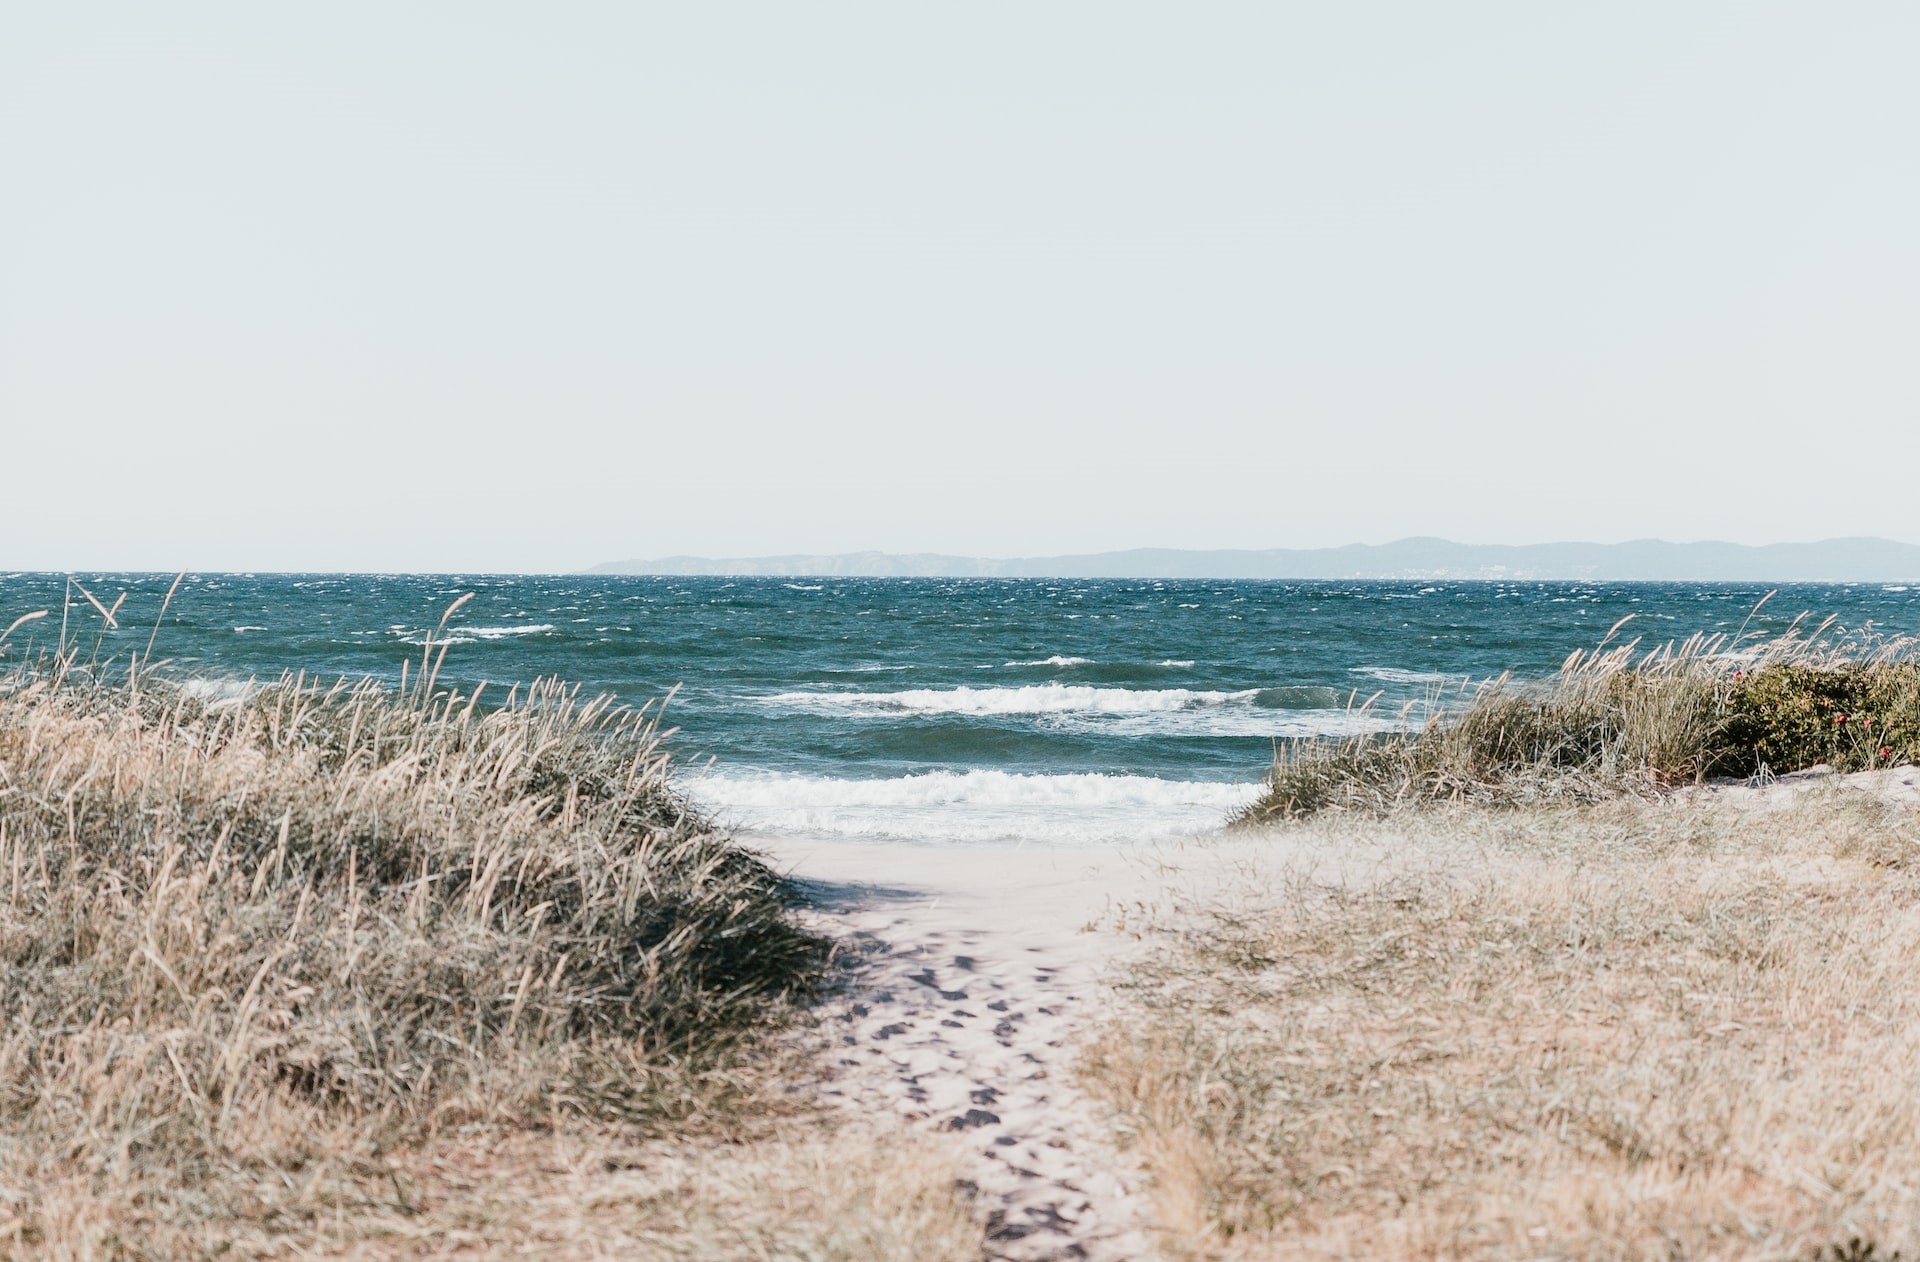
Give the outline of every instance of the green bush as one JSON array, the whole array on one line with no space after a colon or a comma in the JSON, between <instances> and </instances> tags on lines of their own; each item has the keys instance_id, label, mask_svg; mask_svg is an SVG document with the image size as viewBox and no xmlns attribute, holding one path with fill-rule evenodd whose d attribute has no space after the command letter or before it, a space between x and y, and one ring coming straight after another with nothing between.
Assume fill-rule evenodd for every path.
<instances>
[{"instance_id":1,"label":"green bush","mask_svg":"<svg viewBox=\"0 0 1920 1262\"><path fill-rule=\"evenodd\" d=\"M1723 704L1721 747L1710 765L1718 774L1751 775L1765 770L1779 775L1824 763L1844 772L1920 759L1920 663L1911 661L1833 666L1781 663L1735 674Z\"/></svg>"}]
</instances>

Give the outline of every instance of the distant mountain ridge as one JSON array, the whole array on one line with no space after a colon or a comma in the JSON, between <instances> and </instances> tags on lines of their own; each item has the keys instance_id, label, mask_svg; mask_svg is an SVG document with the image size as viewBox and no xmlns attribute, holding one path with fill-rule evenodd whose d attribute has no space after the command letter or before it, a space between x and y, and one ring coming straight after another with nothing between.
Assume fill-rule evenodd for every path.
<instances>
[{"instance_id":1,"label":"distant mountain ridge","mask_svg":"<svg viewBox=\"0 0 1920 1262\"><path fill-rule=\"evenodd\" d=\"M874 552L734 558L671 557L600 564L586 572L608 574L813 577L830 576L1275 579L1473 579L1655 581L1854 582L1920 580L1920 546L1878 538L1848 538L1755 546L1718 542L1676 543L1653 539L1610 544L1572 542L1525 545L1471 545L1420 536L1380 545L1360 544L1318 549L1194 550L1145 548L1092 554L1000 559Z\"/></svg>"}]
</instances>

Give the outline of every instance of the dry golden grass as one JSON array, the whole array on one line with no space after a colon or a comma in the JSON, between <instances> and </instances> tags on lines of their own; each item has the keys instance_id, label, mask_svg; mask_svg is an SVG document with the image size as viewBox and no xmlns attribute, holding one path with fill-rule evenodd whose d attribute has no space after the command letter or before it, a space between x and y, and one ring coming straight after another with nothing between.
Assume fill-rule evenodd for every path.
<instances>
[{"instance_id":1,"label":"dry golden grass","mask_svg":"<svg viewBox=\"0 0 1920 1262\"><path fill-rule=\"evenodd\" d=\"M603 1133L513 1137L512 1143L470 1142L415 1156L406 1172L431 1207L412 1218L393 1217L382 1235L346 1242L335 1255L346 1258L528 1256L559 1260L624 1257L696 1262L979 1262L981 1229L956 1182L950 1153L908 1139L816 1125L786 1125L741 1144L634 1142Z\"/></svg>"},{"instance_id":2,"label":"dry golden grass","mask_svg":"<svg viewBox=\"0 0 1920 1262\"><path fill-rule=\"evenodd\" d=\"M1266 792L1234 822L1245 827L1332 809L1382 814L1407 807L1466 802L1505 805L1599 801L1624 795L1648 796L1713 775L1762 776L1792 772L1823 762L1851 771L1920 760L1920 648L1912 639L1831 635L1831 620L1803 634L1797 622L1787 633L1756 644L1738 635L1702 635L1644 650L1636 641L1572 654L1545 680L1519 681L1506 674L1401 712L1397 730L1336 741L1304 740L1276 753Z\"/></svg>"},{"instance_id":3,"label":"dry golden grass","mask_svg":"<svg viewBox=\"0 0 1920 1262\"><path fill-rule=\"evenodd\" d=\"M85 1260L238 1257L639 1256L694 1259L971 1258L980 1242L952 1178L929 1154L876 1145L805 1114L784 1088L816 1071L783 1031L824 966L827 945L796 923L785 886L755 857L714 832L674 793L652 719L545 682L491 710L434 687L435 658L410 689L312 688L300 680L227 692L145 678L105 685L67 654L0 677L0 1257Z\"/></svg>"},{"instance_id":4,"label":"dry golden grass","mask_svg":"<svg viewBox=\"0 0 1920 1262\"><path fill-rule=\"evenodd\" d=\"M72 1260L95 1258L294 1258L368 1262L441 1259L538 1258L552 1262L615 1258L713 1262L979 1262L983 1233L956 1181L949 1154L896 1137L878 1138L815 1120L753 1127L753 1137L728 1143L702 1130L669 1141L623 1129L567 1123L554 1130L476 1126L381 1151L333 1147L331 1160L356 1156L358 1168L333 1200L308 1196L297 1231L272 1213L172 1223L162 1231L129 1215L124 1200L79 1180L47 1190L41 1219L57 1228L26 1239L17 1224L0 1224L0 1257ZM300 1199L282 1193L281 1206Z\"/></svg>"},{"instance_id":5,"label":"dry golden grass","mask_svg":"<svg viewBox=\"0 0 1920 1262\"><path fill-rule=\"evenodd\" d=\"M1913 1256L1920 1232L1920 818L1860 794L1817 793L1772 813L1684 803L1502 811L1466 808L1370 822L1330 817L1274 832L1274 846L1389 845L1376 871L1329 881L1299 876L1196 909L1161 932L1160 949L1132 975L1129 1006L1086 1059L1087 1082L1117 1108L1125 1136L1149 1167L1170 1253L1193 1258L1644 1259L1803 1259L1856 1238Z\"/></svg>"}]
</instances>

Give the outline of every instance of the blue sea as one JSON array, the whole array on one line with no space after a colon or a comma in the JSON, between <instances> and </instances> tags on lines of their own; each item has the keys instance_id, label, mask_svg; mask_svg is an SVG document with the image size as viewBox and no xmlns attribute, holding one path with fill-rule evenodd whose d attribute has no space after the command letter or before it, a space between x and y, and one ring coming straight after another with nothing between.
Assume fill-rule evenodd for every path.
<instances>
[{"instance_id":1,"label":"blue sea","mask_svg":"<svg viewBox=\"0 0 1920 1262\"><path fill-rule=\"evenodd\" d=\"M1698 632L1779 631L1801 613L1848 631L1920 634L1920 592L1903 585L1797 585L1778 589L1748 585L1503 582L1357 582L189 574L159 623L154 654L176 669L230 681L277 678L283 671L397 681L451 601L474 593L449 624L443 681L496 694L537 676L558 676L634 704L663 699L687 791L740 831L939 841L1105 841L1212 829L1252 797L1278 742L1389 725L1404 705L1442 703L1465 683L1505 671L1539 677L1609 634L1652 644ZM105 656L145 648L173 575L72 575L118 617L113 633L65 575L0 574L0 627L35 609L51 614L16 631L3 650L12 661L55 639L64 610L70 633Z\"/></svg>"}]
</instances>

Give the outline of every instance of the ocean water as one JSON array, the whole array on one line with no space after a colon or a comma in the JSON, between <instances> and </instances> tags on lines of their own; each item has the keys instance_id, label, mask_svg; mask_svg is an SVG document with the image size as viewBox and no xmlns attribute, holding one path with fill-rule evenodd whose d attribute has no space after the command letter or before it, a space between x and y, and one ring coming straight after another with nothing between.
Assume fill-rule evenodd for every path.
<instances>
[{"instance_id":1,"label":"ocean water","mask_svg":"<svg viewBox=\"0 0 1920 1262\"><path fill-rule=\"evenodd\" d=\"M1403 705L1443 703L1466 683L1508 670L1542 676L1628 618L1615 636L1654 644L1700 631L1778 630L1802 613L1888 634L1920 634L1920 593L1903 585L1797 585L1776 590L1754 585L1096 580L673 578L587 576L193 575L184 580L159 626L154 654L178 669L235 681L304 669L310 676L397 679L453 599L474 593L450 624L444 679L469 690L555 675L636 704L663 697L687 789L729 824L748 832L798 832L919 841L1099 841L1213 829L1254 794L1277 741L1390 725ZM119 604L120 631L101 633L101 618L61 574L0 574L0 627L37 608L52 614L17 631L3 649L12 660L57 636L65 601L70 632L106 655L146 646L172 575L75 575L105 605Z\"/></svg>"}]
</instances>

